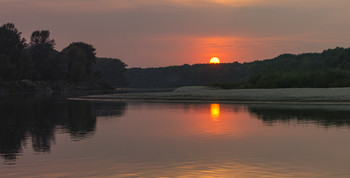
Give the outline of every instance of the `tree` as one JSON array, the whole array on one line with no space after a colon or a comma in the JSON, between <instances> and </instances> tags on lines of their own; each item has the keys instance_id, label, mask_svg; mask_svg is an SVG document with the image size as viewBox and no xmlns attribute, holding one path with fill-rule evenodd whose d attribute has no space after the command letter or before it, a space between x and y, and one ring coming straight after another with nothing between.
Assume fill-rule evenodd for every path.
<instances>
[{"instance_id":1,"label":"tree","mask_svg":"<svg viewBox=\"0 0 350 178\"><path fill-rule=\"evenodd\" d=\"M22 78L26 73L27 68L23 67L26 62L30 62L23 49L26 47L25 38L21 38L21 33L17 29L14 24L10 23L6 23L0 27L0 80L14 80ZM31 64L26 64L29 65Z\"/></svg>"},{"instance_id":2,"label":"tree","mask_svg":"<svg viewBox=\"0 0 350 178\"><path fill-rule=\"evenodd\" d=\"M93 68L95 74L99 77L107 82L112 86L116 87L125 86L129 83L127 83L126 74L126 67L127 65L120 60L119 59L105 58L98 58L96 63Z\"/></svg>"},{"instance_id":3,"label":"tree","mask_svg":"<svg viewBox=\"0 0 350 178\"><path fill-rule=\"evenodd\" d=\"M50 32L45 30L41 31L34 31L31 36L31 40L29 44L29 48L28 48L32 57L36 73L35 72L34 79L39 80L53 80L54 78L52 72L55 68L55 62L56 64L58 59L56 57L58 53L54 48L55 42L55 40L51 39L50 38Z\"/></svg>"},{"instance_id":4,"label":"tree","mask_svg":"<svg viewBox=\"0 0 350 178\"><path fill-rule=\"evenodd\" d=\"M69 76L69 80L77 82L80 81L85 81L90 79L93 77L92 72L92 67L96 62L96 54L95 52L96 50L92 45L81 42L76 42L72 43L67 47L62 50L66 63L67 62L68 66Z\"/></svg>"},{"instance_id":5,"label":"tree","mask_svg":"<svg viewBox=\"0 0 350 178\"><path fill-rule=\"evenodd\" d=\"M53 49L55 45L55 41L54 39L50 39L50 32L46 30L41 30L43 31L34 31L31 36L30 46L44 45L49 48L51 48Z\"/></svg>"}]
</instances>

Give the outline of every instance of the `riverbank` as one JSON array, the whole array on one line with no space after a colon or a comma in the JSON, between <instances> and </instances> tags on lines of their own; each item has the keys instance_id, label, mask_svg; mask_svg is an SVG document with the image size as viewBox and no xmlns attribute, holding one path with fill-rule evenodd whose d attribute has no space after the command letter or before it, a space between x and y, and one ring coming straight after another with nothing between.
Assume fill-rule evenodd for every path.
<instances>
[{"instance_id":1,"label":"riverbank","mask_svg":"<svg viewBox=\"0 0 350 178\"><path fill-rule=\"evenodd\" d=\"M145 100L160 101L164 100L173 101L215 101L239 103L255 103L278 102L285 102L296 103L300 102L313 103L336 103L350 104L350 88L297 88L275 89L232 89L226 90L201 86L192 86L188 87L182 87L170 92L140 93L111 94L101 95L90 95L77 98L75 99L94 100Z\"/></svg>"},{"instance_id":2,"label":"riverbank","mask_svg":"<svg viewBox=\"0 0 350 178\"><path fill-rule=\"evenodd\" d=\"M0 95L24 94L29 93L35 94L39 94L46 93L44 94L61 93L65 93L84 92L107 91L114 91L114 87L110 86L105 82L101 80L96 80L80 82L75 82L75 83L67 81L40 81L22 80L17 81L0 82Z\"/></svg>"}]
</instances>

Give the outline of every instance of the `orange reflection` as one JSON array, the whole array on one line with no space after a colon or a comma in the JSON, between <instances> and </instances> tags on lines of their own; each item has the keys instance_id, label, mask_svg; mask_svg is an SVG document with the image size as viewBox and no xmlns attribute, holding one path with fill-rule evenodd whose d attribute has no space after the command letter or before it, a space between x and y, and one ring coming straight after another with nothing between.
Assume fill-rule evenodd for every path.
<instances>
[{"instance_id":1,"label":"orange reflection","mask_svg":"<svg viewBox=\"0 0 350 178\"><path fill-rule=\"evenodd\" d=\"M219 121L220 111L220 104L211 104L211 110L210 108L211 114L211 116L214 121Z\"/></svg>"}]
</instances>

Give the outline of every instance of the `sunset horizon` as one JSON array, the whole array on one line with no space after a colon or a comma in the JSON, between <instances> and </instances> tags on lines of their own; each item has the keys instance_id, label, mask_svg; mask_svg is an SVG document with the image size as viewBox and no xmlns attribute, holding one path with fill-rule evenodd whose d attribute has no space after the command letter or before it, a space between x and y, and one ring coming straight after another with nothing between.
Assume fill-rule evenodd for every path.
<instances>
[{"instance_id":1,"label":"sunset horizon","mask_svg":"<svg viewBox=\"0 0 350 178\"><path fill-rule=\"evenodd\" d=\"M350 178L350 172L350 21L350 0L108 0L0 0L0 178L42 177L46 178L65 177L124 177L205 177L242 178L329 177Z\"/></svg>"},{"instance_id":2,"label":"sunset horizon","mask_svg":"<svg viewBox=\"0 0 350 178\"><path fill-rule=\"evenodd\" d=\"M330 2L325 0L319 1L312 0L306 1L297 0L293 1L259 0L241 1L227 0L223 1L215 0L198 1L194 0L164 0L153 2L147 2L140 0L124 2L107 0L99 1L58 1L36 0L31 1L19 0L14 1L6 0L0 0L0 24L9 22L14 23L28 40L32 31L39 30L50 30L52 38L56 40L56 49L60 50L72 42L83 41L93 45L97 50L97 56L122 59L129 67L155 67L188 64L204 63L213 56L219 56L224 63L237 62L248 62L273 58L281 54L287 53L298 54L312 52L320 52L324 50L337 47L350 47L350 26L340 19L350 19L350 14L345 7L349 6L350 2L345 0L338 0Z\"/></svg>"}]
</instances>

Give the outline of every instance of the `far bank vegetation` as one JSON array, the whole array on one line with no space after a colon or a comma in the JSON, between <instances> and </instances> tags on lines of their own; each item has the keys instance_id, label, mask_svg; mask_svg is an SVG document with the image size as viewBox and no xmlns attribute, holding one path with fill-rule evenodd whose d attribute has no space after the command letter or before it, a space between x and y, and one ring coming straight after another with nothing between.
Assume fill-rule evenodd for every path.
<instances>
[{"instance_id":1,"label":"far bank vegetation","mask_svg":"<svg viewBox=\"0 0 350 178\"><path fill-rule=\"evenodd\" d=\"M225 89L242 88L240 89L249 88L317 88L340 87L350 87L350 48L339 48L325 50L321 53L308 53L296 55L292 54L283 54L273 59L243 63L238 62L222 64L202 64L175 66L155 68L148 68L144 69L138 68L132 68L127 71L127 75L130 82L130 86L135 87L160 88L174 88L182 86L197 85L206 85Z\"/></svg>"}]
</instances>

